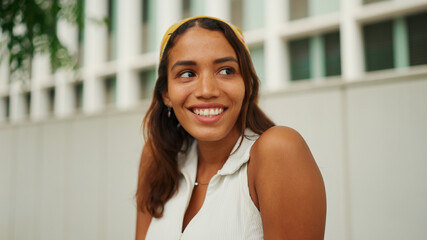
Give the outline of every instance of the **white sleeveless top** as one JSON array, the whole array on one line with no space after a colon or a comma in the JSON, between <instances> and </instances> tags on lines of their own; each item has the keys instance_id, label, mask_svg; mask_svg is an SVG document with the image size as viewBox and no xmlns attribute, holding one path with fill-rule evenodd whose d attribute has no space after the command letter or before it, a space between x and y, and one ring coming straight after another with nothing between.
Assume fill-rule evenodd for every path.
<instances>
[{"instance_id":1,"label":"white sleeveless top","mask_svg":"<svg viewBox=\"0 0 427 240\"><path fill-rule=\"evenodd\" d=\"M250 150L254 142L259 136L247 129L245 132L245 137L239 149L229 157L223 167L213 176L208 185L205 199L203 205L199 211L188 224L183 232L181 232L184 215L191 198L197 171L197 141L194 142L187 153L178 156L179 167L182 174L179 183L179 190L165 205L163 215L161 219L153 218L152 219L145 239L154 240L159 240L180 239L184 240L235 239L256 240L263 239L263 233L261 217L260 213L254 204L249 194L247 175L247 165L250 155ZM240 138L233 149L232 154L240 142Z\"/></svg>"}]
</instances>

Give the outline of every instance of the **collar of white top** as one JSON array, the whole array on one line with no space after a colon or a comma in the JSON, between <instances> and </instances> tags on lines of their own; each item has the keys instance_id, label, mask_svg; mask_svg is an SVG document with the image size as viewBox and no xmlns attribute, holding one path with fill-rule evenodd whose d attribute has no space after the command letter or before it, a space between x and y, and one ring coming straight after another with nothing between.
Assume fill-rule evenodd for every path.
<instances>
[{"instance_id":1,"label":"collar of white top","mask_svg":"<svg viewBox=\"0 0 427 240\"><path fill-rule=\"evenodd\" d=\"M244 138L240 147L236 152L236 148L240 145L241 137L237 140L230 156L227 160L222 168L218 172L219 175L230 175L234 173L244 164L249 160L250 152L250 147L257 138L258 135L249 129L246 129ZM186 174L191 177L197 170L197 143L198 142L194 141L189 149L187 153L178 155L178 165L180 170L182 174Z\"/></svg>"}]
</instances>

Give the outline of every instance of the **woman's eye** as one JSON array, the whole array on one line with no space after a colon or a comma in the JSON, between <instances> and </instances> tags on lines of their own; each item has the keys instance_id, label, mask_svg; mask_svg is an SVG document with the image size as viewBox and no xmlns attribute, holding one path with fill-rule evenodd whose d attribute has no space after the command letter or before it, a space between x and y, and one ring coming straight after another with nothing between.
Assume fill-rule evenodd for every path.
<instances>
[{"instance_id":1,"label":"woman's eye","mask_svg":"<svg viewBox=\"0 0 427 240\"><path fill-rule=\"evenodd\" d=\"M180 73L180 75L178 76L185 78L195 77L194 76L196 75L194 73L189 71L187 71Z\"/></svg>"},{"instance_id":2,"label":"woman's eye","mask_svg":"<svg viewBox=\"0 0 427 240\"><path fill-rule=\"evenodd\" d=\"M230 68L223 68L225 69L221 69L219 73L219 74L228 75L232 74L234 73L234 69Z\"/></svg>"}]
</instances>

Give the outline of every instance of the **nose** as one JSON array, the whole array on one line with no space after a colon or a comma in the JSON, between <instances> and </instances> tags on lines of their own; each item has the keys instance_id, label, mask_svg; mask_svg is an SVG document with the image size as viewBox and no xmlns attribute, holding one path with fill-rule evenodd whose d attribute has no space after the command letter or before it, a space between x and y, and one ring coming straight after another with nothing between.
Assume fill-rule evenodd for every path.
<instances>
[{"instance_id":1,"label":"nose","mask_svg":"<svg viewBox=\"0 0 427 240\"><path fill-rule=\"evenodd\" d=\"M202 75L201 75L197 83L196 88L194 93L196 97L200 98L204 98L208 99L209 98L218 97L220 93L220 92L217 80L212 73L207 73Z\"/></svg>"}]
</instances>

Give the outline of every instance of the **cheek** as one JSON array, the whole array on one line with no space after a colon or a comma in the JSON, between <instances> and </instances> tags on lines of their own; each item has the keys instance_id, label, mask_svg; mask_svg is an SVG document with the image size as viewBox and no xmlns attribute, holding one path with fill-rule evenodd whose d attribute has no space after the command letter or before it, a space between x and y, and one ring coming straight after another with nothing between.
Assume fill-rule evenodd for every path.
<instances>
[{"instance_id":1,"label":"cheek","mask_svg":"<svg viewBox=\"0 0 427 240\"><path fill-rule=\"evenodd\" d=\"M168 88L168 92L169 98L172 103L172 105L176 105L174 106L180 105L184 102L188 95L189 89L181 86L180 88L179 85L169 84Z\"/></svg>"},{"instance_id":2,"label":"cheek","mask_svg":"<svg viewBox=\"0 0 427 240\"><path fill-rule=\"evenodd\" d=\"M232 94L232 95L235 100L240 102L240 104L242 103L245 95L245 87L243 81L238 84L236 84L232 87L228 88L230 89L230 94Z\"/></svg>"}]
</instances>

